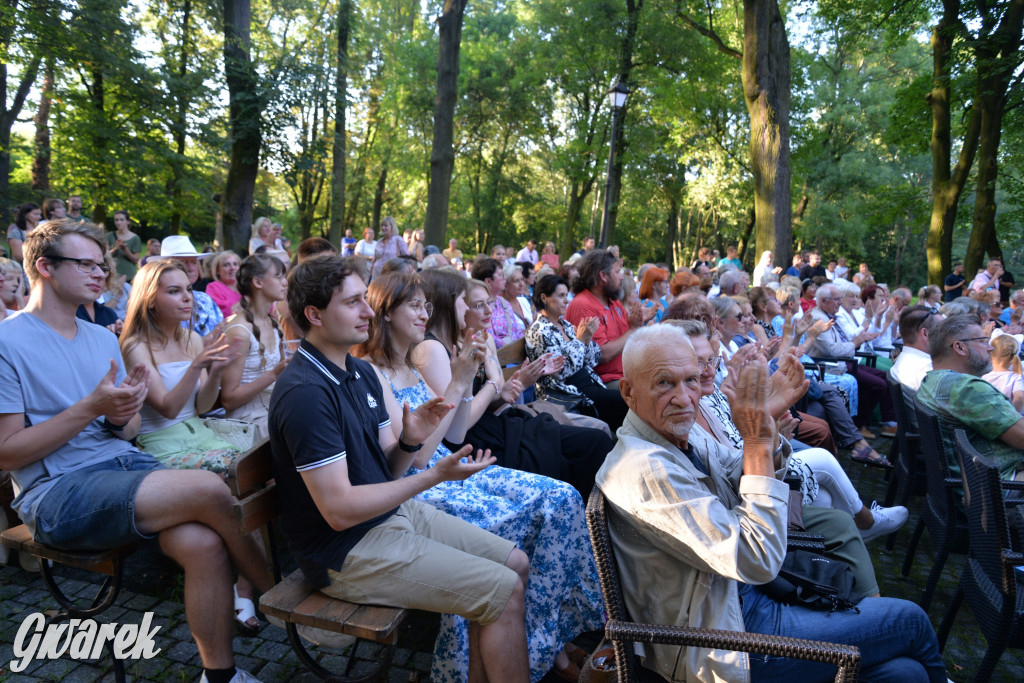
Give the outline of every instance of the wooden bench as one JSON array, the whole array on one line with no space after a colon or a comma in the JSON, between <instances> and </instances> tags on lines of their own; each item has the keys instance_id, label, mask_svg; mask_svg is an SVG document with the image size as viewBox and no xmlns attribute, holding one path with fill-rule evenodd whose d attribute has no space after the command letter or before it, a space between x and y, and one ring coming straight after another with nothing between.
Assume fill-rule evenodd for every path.
<instances>
[{"instance_id":1,"label":"wooden bench","mask_svg":"<svg viewBox=\"0 0 1024 683\"><path fill-rule=\"evenodd\" d=\"M58 622L69 619L95 619L115 603L122 587L124 563L126 559L135 549L134 544L108 550L76 552L61 550L35 541L27 525L20 525L4 531L0 536L0 543L20 554L34 556L39 562L41 576L49 592L60 606L58 612L46 614L49 622ZM53 563L98 573L106 576L86 606L81 606L63 592L53 573ZM108 651L117 683L123 683L126 679L123 661L114 656L113 642L107 642L105 647Z\"/></svg>"},{"instance_id":2,"label":"wooden bench","mask_svg":"<svg viewBox=\"0 0 1024 683\"><path fill-rule=\"evenodd\" d=\"M388 676L399 627L407 615L407 610L399 608L356 604L333 598L312 587L298 569L282 579L278 554L269 533L270 525L280 512L280 501L272 473L269 441L265 441L235 461L228 472L228 483L238 500L234 507L239 531L246 534L262 529L276 585L260 597L260 608L267 616L279 619L285 623L290 642L298 657L309 670L320 678L353 683L383 680ZM353 636L357 639L352 649L344 675L339 676L324 669L308 651L298 631L300 625ZM384 645L383 657L369 674L351 677L351 670L356 660L355 654L361 640L370 641Z\"/></svg>"}]
</instances>

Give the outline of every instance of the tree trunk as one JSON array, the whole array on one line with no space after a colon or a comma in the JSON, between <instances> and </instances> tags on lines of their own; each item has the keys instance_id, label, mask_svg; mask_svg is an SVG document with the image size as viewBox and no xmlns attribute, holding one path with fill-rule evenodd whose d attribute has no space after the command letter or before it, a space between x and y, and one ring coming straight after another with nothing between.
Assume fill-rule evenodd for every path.
<instances>
[{"instance_id":1,"label":"tree trunk","mask_svg":"<svg viewBox=\"0 0 1024 683\"><path fill-rule=\"evenodd\" d=\"M945 0L943 15L933 31L931 42L933 54L933 87L927 98L932 114L932 133L930 145L932 160L932 210L926 247L929 284L941 285L952 267L952 248L953 230L958 204L977 150L980 134L980 106L972 107L965 132L962 147L955 167L951 168L951 102L950 63L956 26L959 21L960 0Z\"/></svg>"},{"instance_id":2,"label":"tree trunk","mask_svg":"<svg viewBox=\"0 0 1024 683\"><path fill-rule=\"evenodd\" d=\"M754 189L756 252L773 251L775 263L787 263L791 260L792 234L789 141L790 71L790 53L783 20L776 0L744 0L744 46L742 64L742 83L751 126L750 146Z\"/></svg>"},{"instance_id":3,"label":"tree trunk","mask_svg":"<svg viewBox=\"0 0 1024 683\"><path fill-rule=\"evenodd\" d=\"M92 73L91 103L94 110L94 125L92 133L92 148L98 159L105 159L109 145L107 130L102 124L106 123L105 108L105 78L103 72L100 68L94 68ZM92 217L92 222L98 226L106 228L105 222L107 215L107 183L106 176L102 174L98 177L94 191L94 203Z\"/></svg>"},{"instance_id":4,"label":"tree trunk","mask_svg":"<svg viewBox=\"0 0 1024 683\"><path fill-rule=\"evenodd\" d=\"M33 190L48 192L50 188L50 165L51 157L49 120L54 84L54 68L52 58L47 60L44 72L44 78L37 112L34 118L35 131L34 146L34 154L31 186Z\"/></svg>"},{"instance_id":5,"label":"tree trunk","mask_svg":"<svg viewBox=\"0 0 1024 683\"><path fill-rule=\"evenodd\" d=\"M430 174L425 221L425 240L427 244L441 245L446 243L451 178L454 166L453 134L461 37L466 0L446 0L442 15L436 20L439 27L439 55L437 67L437 95L435 99L433 137L430 160Z\"/></svg>"},{"instance_id":6,"label":"tree trunk","mask_svg":"<svg viewBox=\"0 0 1024 683\"><path fill-rule=\"evenodd\" d=\"M756 225L756 213L755 209L751 208L748 214L743 236L738 245L738 257L741 262L748 263L752 261L756 262L759 259L759 255L754 259L749 260L745 258L750 246L750 239Z\"/></svg>"},{"instance_id":7,"label":"tree trunk","mask_svg":"<svg viewBox=\"0 0 1024 683\"><path fill-rule=\"evenodd\" d=\"M169 234L176 235L180 233L181 229L183 194L183 186L185 178L184 162L187 143L187 117L190 107L189 90L184 81L189 72L190 58L190 28L192 9L191 0L183 0L179 59L177 72L179 92L173 94L175 105L172 126L175 154L170 164L172 209L169 227Z\"/></svg>"},{"instance_id":8,"label":"tree trunk","mask_svg":"<svg viewBox=\"0 0 1024 683\"><path fill-rule=\"evenodd\" d=\"M371 225L375 227L380 225L386 185L388 171L387 164L381 169L375 189L372 208ZM428 239L425 244L433 244Z\"/></svg>"},{"instance_id":9,"label":"tree trunk","mask_svg":"<svg viewBox=\"0 0 1024 683\"><path fill-rule=\"evenodd\" d=\"M1009 84L1021 62L1019 51L1024 20L1024 0L1014 0L1007 8L997 29L991 32L984 41L979 41L975 49L978 77L974 106L981 108L980 121L976 198L972 229L964 261L966 273L974 273L983 263L984 252L988 250L990 258L1002 257L1000 253L988 249L993 244L998 251L995 226L996 204L996 189L998 173L998 155Z\"/></svg>"},{"instance_id":10,"label":"tree trunk","mask_svg":"<svg viewBox=\"0 0 1024 683\"><path fill-rule=\"evenodd\" d=\"M625 121L628 109L628 99L619 113L617 130L613 132L615 136L614 158L612 162L608 193L609 197L608 206L606 246L616 244L616 225L624 163L623 161L627 146ZM643 0L626 0L627 16L625 31L620 48L618 80L629 87L631 77L640 13L643 6Z\"/></svg>"},{"instance_id":11,"label":"tree trunk","mask_svg":"<svg viewBox=\"0 0 1024 683\"><path fill-rule=\"evenodd\" d=\"M10 175L10 150L11 130L22 108L36 76L41 60L36 56L26 67L11 105L8 109L7 79L8 71L7 64L0 63L0 209L4 223L10 222L10 193L9 189ZM8 39L5 44L9 43L10 32L11 28L4 28Z\"/></svg>"},{"instance_id":12,"label":"tree trunk","mask_svg":"<svg viewBox=\"0 0 1024 683\"><path fill-rule=\"evenodd\" d=\"M247 254L252 222L255 184L258 175L260 151L262 140L260 119L263 106L263 96L259 91L256 72L250 57L251 29L251 0L224 0L224 40L225 74L229 92L229 116L230 148L229 167L222 197L224 248Z\"/></svg>"},{"instance_id":13,"label":"tree trunk","mask_svg":"<svg viewBox=\"0 0 1024 683\"><path fill-rule=\"evenodd\" d=\"M335 84L335 117L332 156L331 210L329 240L332 244L339 245L344 231L346 202L345 201L346 165L347 160L346 141L347 82L348 64L348 48L351 14L351 0L339 0L337 23L337 66Z\"/></svg>"},{"instance_id":14,"label":"tree trunk","mask_svg":"<svg viewBox=\"0 0 1024 683\"><path fill-rule=\"evenodd\" d=\"M563 255L562 260L567 259L575 250L574 246L576 237L576 233L587 196L591 193L596 179L591 176L581 183L576 181L571 184L569 205L567 211L567 216L562 235L559 253Z\"/></svg>"},{"instance_id":15,"label":"tree trunk","mask_svg":"<svg viewBox=\"0 0 1024 683\"><path fill-rule=\"evenodd\" d=\"M671 266L670 279L674 271L675 257L674 247L679 231L679 201L673 192L669 199L669 211L667 219L665 242L665 262Z\"/></svg>"}]
</instances>

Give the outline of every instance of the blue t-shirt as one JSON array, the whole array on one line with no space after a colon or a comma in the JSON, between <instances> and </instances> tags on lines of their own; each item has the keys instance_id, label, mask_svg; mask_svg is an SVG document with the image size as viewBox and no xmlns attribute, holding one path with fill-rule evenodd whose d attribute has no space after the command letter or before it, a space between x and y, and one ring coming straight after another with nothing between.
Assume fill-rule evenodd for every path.
<instances>
[{"instance_id":1,"label":"blue t-shirt","mask_svg":"<svg viewBox=\"0 0 1024 683\"><path fill-rule=\"evenodd\" d=\"M0 414L24 413L27 426L39 424L57 415L92 392L109 370L111 358L119 365L114 385L119 385L125 378L124 365L116 338L109 330L77 319L77 333L73 339L67 339L32 314L23 312L0 322ZM81 432L44 458L11 472L16 495L12 506L31 530L35 531L35 511L47 491L62 474L125 454L138 452L130 443L115 436L101 425L104 417L100 416L86 425Z\"/></svg>"},{"instance_id":2,"label":"blue t-shirt","mask_svg":"<svg viewBox=\"0 0 1024 683\"><path fill-rule=\"evenodd\" d=\"M355 246L357 242L356 238L343 237L341 241L341 256L355 256Z\"/></svg>"}]
</instances>

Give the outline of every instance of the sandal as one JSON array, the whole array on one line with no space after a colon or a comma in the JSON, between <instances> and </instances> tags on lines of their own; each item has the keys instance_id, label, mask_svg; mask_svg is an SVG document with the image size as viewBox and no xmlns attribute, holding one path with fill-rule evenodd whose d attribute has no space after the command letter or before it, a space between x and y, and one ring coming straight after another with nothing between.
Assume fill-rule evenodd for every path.
<instances>
[{"instance_id":1,"label":"sandal","mask_svg":"<svg viewBox=\"0 0 1024 683\"><path fill-rule=\"evenodd\" d=\"M571 658L567 667L560 669L557 666L552 669L557 676L565 680L577 683L580 678L580 668Z\"/></svg>"},{"instance_id":2,"label":"sandal","mask_svg":"<svg viewBox=\"0 0 1024 683\"><path fill-rule=\"evenodd\" d=\"M893 466L886 456L878 453L869 445L851 452L851 459L862 464L883 468L892 468Z\"/></svg>"},{"instance_id":3,"label":"sandal","mask_svg":"<svg viewBox=\"0 0 1024 683\"><path fill-rule=\"evenodd\" d=\"M573 643L569 642L564 645L563 649L571 662L581 669L589 656L589 653L584 649L577 646Z\"/></svg>"},{"instance_id":4,"label":"sandal","mask_svg":"<svg viewBox=\"0 0 1024 683\"><path fill-rule=\"evenodd\" d=\"M255 635L259 630L260 624L256 616L255 606L252 599L239 597L237 590L237 585L234 588L234 604L235 620L241 630L248 635ZM255 626L249 622L253 619L257 619Z\"/></svg>"}]
</instances>

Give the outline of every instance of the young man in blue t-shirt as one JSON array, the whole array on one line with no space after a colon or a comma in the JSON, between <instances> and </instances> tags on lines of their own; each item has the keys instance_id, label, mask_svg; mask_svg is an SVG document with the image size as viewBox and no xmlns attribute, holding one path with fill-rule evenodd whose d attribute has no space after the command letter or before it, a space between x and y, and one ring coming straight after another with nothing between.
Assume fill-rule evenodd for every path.
<instances>
[{"instance_id":1,"label":"young man in blue t-shirt","mask_svg":"<svg viewBox=\"0 0 1024 683\"><path fill-rule=\"evenodd\" d=\"M47 222L26 236L24 264L32 292L24 310L0 323L0 469L10 471L17 495L12 504L37 541L66 550L108 549L147 538L158 538L161 550L184 568L186 615L204 667L203 683L249 683L257 679L233 667L233 566L263 592L272 586L262 554L250 538L237 535L229 489L218 475L204 470L168 470L129 443L139 429L139 410L145 399L150 378L142 366L126 375L115 335L103 328L75 319L77 306L95 301L106 287L105 241L102 230L91 223L62 219Z\"/></svg>"},{"instance_id":2,"label":"young man in blue t-shirt","mask_svg":"<svg viewBox=\"0 0 1024 683\"><path fill-rule=\"evenodd\" d=\"M530 679L524 620L524 587L529 568L528 557L512 543L414 499L417 494L443 481L462 480L496 461L490 454L464 447L421 472L404 477L416 452L436 449L443 434L436 427L454 406L438 397L404 414L401 437L394 437L380 385L370 364L349 355L352 346L366 341L373 312L365 299L366 289L356 259L321 253L302 262L289 274L288 307L306 338L276 383L270 404L269 423L275 479L286 505L282 512L284 531L297 562L310 583L327 594L356 603L377 604L457 614L471 621L470 676L511 683L524 683Z\"/></svg>"}]
</instances>

